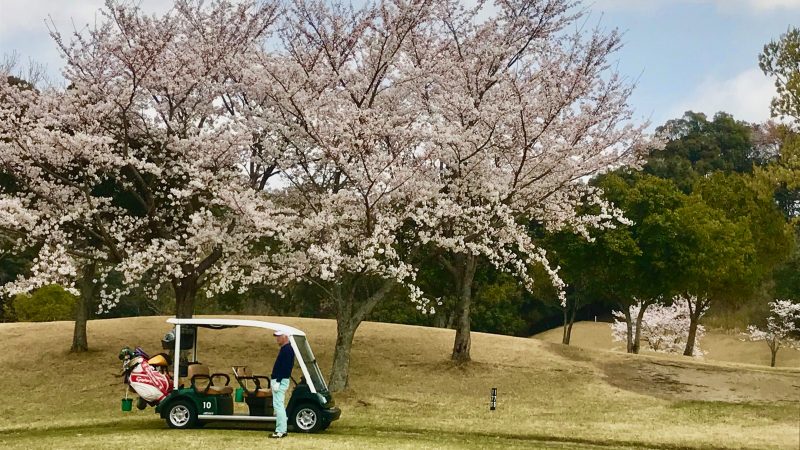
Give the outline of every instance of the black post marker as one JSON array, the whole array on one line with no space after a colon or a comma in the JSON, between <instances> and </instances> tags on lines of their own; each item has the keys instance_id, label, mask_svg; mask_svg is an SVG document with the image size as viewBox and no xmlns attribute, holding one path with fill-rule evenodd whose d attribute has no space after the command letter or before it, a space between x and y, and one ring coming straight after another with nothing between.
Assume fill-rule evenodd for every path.
<instances>
[{"instance_id":1,"label":"black post marker","mask_svg":"<svg viewBox=\"0 0 800 450\"><path fill-rule=\"evenodd\" d=\"M493 387L491 390L490 405L490 410L492 411L496 410L497 396L497 389Z\"/></svg>"}]
</instances>

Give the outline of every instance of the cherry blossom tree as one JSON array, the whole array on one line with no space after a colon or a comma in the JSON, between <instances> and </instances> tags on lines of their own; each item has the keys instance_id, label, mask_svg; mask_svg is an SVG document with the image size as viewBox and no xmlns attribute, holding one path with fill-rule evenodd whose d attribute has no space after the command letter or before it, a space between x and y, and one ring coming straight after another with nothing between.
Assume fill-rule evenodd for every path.
<instances>
[{"instance_id":1,"label":"cherry blossom tree","mask_svg":"<svg viewBox=\"0 0 800 450\"><path fill-rule=\"evenodd\" d=\"M631 333L637 333L651 351L666 353L683 353L690 333L690 326L692 310L690 306L691 302L696 301L693 297L676 296L670 305L660 303L648 304L642 312L642 302L631 306L627 315L621 311L613 311L614 321L611 325L613 341L629 342ZM695 334L695 343L692 356L702 356L703 352L700 348L699 343L705 333L704 327L698 324ZM635 325L631 326L630 317L641 317L641 320L636 320Z\"/></svg>"},{"instance_id":2,"label":"cherry blossom tree","mask_svg":"<svg viewBox=\"0 0 800 450\"><path fill-rule=\"evenodd\" d=\"M296 0L286 17L278 54L266 54L247 84L252 84L270 132L265 148L273 149L281 176L288 186L286 200L304 219L304 226L296 231L296 249L306 249L296 272L323 288L336 307L339 330L331 386L336 389L346 386L349 351L357 326L394 285L407 290L423 312L432 309L415 285L415 253L435 251L454 278L459 299L456 359L469 359L469 310L474 272L480 258L517 275L530 287L529 267L541 262L553 280L559 280L543 251L529 239L525 221L536 220L556 228L569 223L581 227L604 224L620 215L580 180L603 170L636 161L645 144L642 129L623 124L631 115L624 102L631 88L607 70L605 59L619 46L617 34L580 33L563 40L558 34L577 19L565 1L500 1L494 14L482 1L476 9L463 9L457 2L385 1L356 10L332 3ZM597 203L598 214L584 217L574 213L575 204Z\"/></svg>"},{"instance_id":3,"label":"cherry blossom tree","mask_svg":"<svg viewBox=\"0 0 800 450\"><path fill-rule=\"evenodd\" d=\"M41 216L40 212L27 206L29 198L33 193L25 189L20 180L3 167L0 171L4 180L0 193L0 234L9 245L9 252L22 254L27 246L34 246L27 253L36 252L36 256L32 263L33 275L39 277L38 281L28 285L20 291L15 289L19 282L4 283L4 292L11 295L49 284L48 281L67 284L77 280L81 288L73 294L79 294L75 310L75 323L71 348L71 352L84 352L88 350L88 342L86 327L91 305L95 303L96 284L94 278L97 261L87 250L90 246L89 240L84 237L70 241L64 241L62 233L55 230L45 230L46 240L36 238L37 224ZM5 66L0 74L0 120L5 119L10 123L20 120L25 120L26 113L32 110L34 103L30 100L38 98L39 94L34 85L8 74L12 66ZM0 144L13 144L13 138L0 134ZM50 272L42 278L41 272ZM5 156L0 156L0 160L5 160Z\"/></svg>"},{"instance_id":4,"label":"cherry blossom tree","mask_svg":"<svg viewBox=\"0 0 800 450\"><path fill-rule=\"evenodd\" d=\"M583 12L570 0L498 0L493 6L481 1L472 9L456 1L441 2L432 25L415 33L408 56L420 73L431 74L415 84L433 133L429 146L432 183L438 186L437 196L417 210L415 221L421 242L431 247L451 275L456 291L456 335L451 358L462 362L470 359L470 310L476 266L484 262L515 274L528 289L534 284L528 270L537 263L545 267L556 288L564 286L544 252L528 235L528 224L537 223L553 230L569 225L583 234L590 227L609 227L624 219L614 207L601 200L597 190L584 183L587 178L617 167L637 164L648 143L642 127L629 124L632 113L627 101L633 87L611 69L610 58L620 46L619 32L582 29ZM584 205L593 213L580 214L577 206Z\"/></svg>"},{"instance_id":5,"label":"cherry blossom tree","mask_svg":"<svg viewBox=\"0 0 800 450\"><path fill-rule=\"evenodd\" d=\"M102 310L113 307L125 290L109 290L104 280L112 270L121 273L128 288L146 279L155 280L148 288L154 293L165 280L173 286L178 317L191 317L197 293L204 284L208 292L223 291L252 278L253 267L271 267L276 252L270 252L292 219L263 193L251 189L252 179L242 170L261 131L237 100L242 97L241 72L261 48L278 13L274 2L209 2L177 1L173 9L161 16L148 16L128 2L108 1L97 26L76 32L70 41L55 31L53 35L66 60L63 72L70 88L35 91L18 89L6 83L0 85L0 166L17 181L18 191L1 193L3 226L24 235L19 244L41 246L31 275L4 287L10 292L24 292L55 281L73 289L81 267L97 267L98 273L81 277L97 281Z\"/></svg>"},{"instance_id":6,"label":"cherry blossom tree","mask_svg":"<svg viewBox=\"0 0 800 450\"><path fill-rule=\"evenodd\" d=\"M251 90L249 96L269 132L264 134L263 151L256 161L273 161L285 191L279 202L297 213L302 220L286 237L295 251L293 258L286 258L283 269L296 279L318 286L336 309L337 337L330 383L332 391L347 387L352 342L359 324L392 289L405 289L413 301L424 302L413 283L415 269L407 260L403 229L416 205L434 191L419 174L427 160L424 144L427 135L419 103L412 98L408 86L418 74L408 70L406 42L413 30L428 20L432 0L383 1L356 9L337 3L295 0L284 16L277 52L262 54L258 67L245 79Z\"/></svg>"},{"instance_id":7,"label":"cherry blossom tree","mask_svg":"<svg viewBox=\"0 0 800 450\"><path fill-rule=\"evenodd\" d=\"M797 325L800 320L800 303L795 303L790 300L776 300L770 303L770 314L767 319L766 328L761 328L754 325L749 325L745 334L746 339L753 341L763 341L767 343L771 353L771 367L775 367L777 354L780 348L786 346L800 349L800 326Z\"/></svg>"}]
</instances>

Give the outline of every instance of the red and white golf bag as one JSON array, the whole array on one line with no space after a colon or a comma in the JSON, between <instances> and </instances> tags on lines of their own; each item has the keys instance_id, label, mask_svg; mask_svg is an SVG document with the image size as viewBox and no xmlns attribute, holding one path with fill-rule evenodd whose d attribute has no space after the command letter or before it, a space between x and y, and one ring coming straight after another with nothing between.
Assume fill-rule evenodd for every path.
<instances>
[{"instance_id":1,"label":"red and white golf bag","mask_svg":"<svg viewBox=\"0 0 800 450\"><path fill-rule=\"evenodd\" d=\"M139 396L146 403L154 406L170 393L173 387L168 372L169 364L165 355L160 354L151 358L138 347L133 351L126 347L121 350L119 357L123 362L123 369L124 383L129 385ZM140 409L147 405L141 404Z\"/></svg>"},{"instance_id":2,"label":"red and white golf bag","mask_svg":"<svg viewBox=\"0 0 800 450\"><path fill-rule=\"evenodd\" d=\"M172 384L168 375L160 371L148 363L149 362L140 356L131 361L135 363L127 377L127 382L140 397L149 403L158 403L172 391Z\"/></svg>"}]
</instances>

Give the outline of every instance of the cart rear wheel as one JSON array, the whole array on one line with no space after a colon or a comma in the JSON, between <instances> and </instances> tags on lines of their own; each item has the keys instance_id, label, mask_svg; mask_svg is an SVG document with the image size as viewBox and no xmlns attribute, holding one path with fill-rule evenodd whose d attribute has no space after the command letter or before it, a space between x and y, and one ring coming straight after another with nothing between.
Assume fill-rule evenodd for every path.
<instances>
[{"instance_id":1,"label":"cart rear wheel","mask_svg":"<svg viewBox=\"0 0 800 450\"><path fill-rule=\"evenodd\" d=\"M319 407L310 403L305 403L298 406L294 411L291 418L294 426L298 432L309 433L317 432L323 428L323 421L321 415L321 411Z\"/></svg>"},{"instance_id":2,"label":"cart rear wheel","mask_svg":"<svg viewBox=\"0 0 800 450\"><path fill-rule=\"evenodd\" d=\"M188 400L177 400L171 404L167 412L166 421L170 428L181 429L185 429L193 427L197 424L197 415L194 406Z\"/></svg>"}]
</instances>

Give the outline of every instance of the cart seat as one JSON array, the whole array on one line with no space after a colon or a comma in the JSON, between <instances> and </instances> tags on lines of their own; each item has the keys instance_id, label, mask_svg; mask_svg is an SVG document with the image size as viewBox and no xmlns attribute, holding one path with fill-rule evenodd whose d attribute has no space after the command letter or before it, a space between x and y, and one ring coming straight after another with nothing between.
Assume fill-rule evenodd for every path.
<instances>
[{"instance_id":1,"label":"cart seat","mask_svg":"<svg viewBox=\"0 0 800 450\"><path fill-rule=\"evenodd\" d=\"M233 388L229 386L230 378L227 374L221 373L210 374L210 370L206 365L199 364L192 364L188 366L188 376L190 380L192 388L198 393L209 395L229 395L233 392ZM225 378L225 384L222 385L215 382L221 378Z\"/></svg>"},{"instance_id":2,"label":"cart seat","mask_svg":"<svg viewBox=\"0 0 800 450\"><path fill-rule=\"evenodd\" d=\"M245 391L245 395L246 397L250 397L263 398L272 397L271 390L269 389L265 389L261 388L259 389L255 389L254 391L246 392Z\"/></svg>"},{"instance_id":3,"label":"cart seat","mask_svg":"<svg viewBox=\"0 0 800 450\"><path fill-rule=\"evenodd\" d=\"M269 377L261 375L253 375L251 371L245 366L234 366L233 369L234 376L238 383L243 389L245 397L265 398L272 397L270 387L270 381Z\"/></svg>"}]
</instances>

